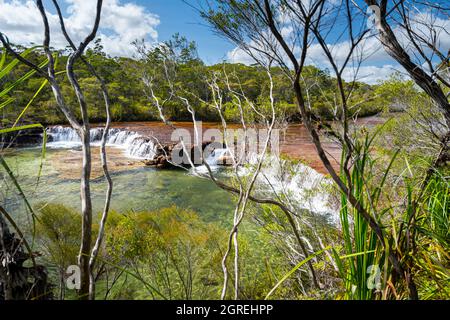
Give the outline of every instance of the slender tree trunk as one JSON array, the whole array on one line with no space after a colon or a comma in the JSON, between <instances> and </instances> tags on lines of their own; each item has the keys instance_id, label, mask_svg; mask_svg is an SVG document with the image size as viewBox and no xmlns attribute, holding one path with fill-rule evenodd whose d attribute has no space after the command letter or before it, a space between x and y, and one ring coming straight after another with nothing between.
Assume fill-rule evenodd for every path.
<instances>
[{"instance_id":1,"label":"slender tree trunk","mask_svg":"<svg viewBox=\"0 0 450 320\"><path fill-rule=\"evenodd\" d=\"M90 189L91 161L90 136L89 126L85 125L81 131L83 163L81 178L81 198L82 220L82 241L78 260L81 271L81 286L79 292L80 299L89 299L89 277L90 273L89 260L91 251L92 233L92 203Z\"/></svg>"},{"instance_id":2,"label":"slender tree trunk","mask_svg":"<svg viewBox=\"0 0 450 320\"><path fill-rule=\"evenodd\" d=\"M6 222L0 214L0 256L1 260L0 269L0 288L4 292L0 292L0 301L2 297L5 300L11 300L13 299L11 279L11 274L9 268L9 264L6 260L7 256L9 253L6 245L7 241L11 236ZM5 263L2 262L5 261Z\"/></svg>"}]
</instances>

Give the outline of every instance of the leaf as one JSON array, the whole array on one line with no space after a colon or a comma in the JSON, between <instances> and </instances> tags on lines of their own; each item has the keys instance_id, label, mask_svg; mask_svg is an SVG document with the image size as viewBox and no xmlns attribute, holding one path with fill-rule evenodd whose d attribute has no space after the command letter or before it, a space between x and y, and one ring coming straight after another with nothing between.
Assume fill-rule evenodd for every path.
<instances>
[{"instance_id":1,"label":"leaf","mask_svg":"<svg viewBox=\"0 0 450 320\"><path fill-rule=\"evenodd\" d=\"M370 250L368 251L360 252L346 255L338 257L341 259L344 259L353 257L367 254L376 252L376 250Z\"/></svg>"},{"instance_id":2,"label":"leaf","mask_svg":"<svg viewBox=\"0 0 450 320\"><path fill-rule=\"evenodd\" d=\"M39 88L27 104L19 115L16 119L13 125L14 128L29 107L34 101L34 100L40 93L46 85L48 82L48 80L44 80L40 87Z\"/></svg>"},{"instance_id":3,"label":"leaf","mask_svg":"<svg viewBox=\"0 0 450 320\"><path fill-rule=\"evenodd\" d=\"M18 131L30 129L35 128L40 128L44 129L45 128L41 125L43 124L30 124L28 125L20 126L16 127L12 127L3 129L0 129L0 134L4 134L6 133Z\"/></svg>"},{"instance_id":4,"label":"leaf","mask_svg":"<svg viewBox=\"0 0 450 320\"><path fill-rule=\"evenodd\" d=\"M0 104L0 109L4 108L6 106L15 100L14 98L8 98L7 100L1 103Z\"/></svg>"},{"instance_id":5,"label":"leaf","mask_svg":"<svg viewBox=\"0 0 450 320\"><path fill-rule=\"evenodd\" d=\"M0 70L0 79L2 78L10 72L19 62L20 61L16 58L17 59L12 60L6 67ZM40 46L34 46L36 47L32 47L25 50L20 54L23 57L25 57L30 53ZM2 67L6 59L6 55L4 52L2 55L2 59L0 63L0 68Z\"/></svg>"},{"instance_id":6,"label":"leaf","mask_svg":"<svg viewBox=\"0 0 450 320\"><path fill-rule=\"evenodd\" d=\"M0 97L2 97L8 93L13 89L24 81L28 79L36 73L36 70L30 70L24 75L18 79L13 83L8 86L3 90L0 93ZM48 62L47 59L38 66L41 67L45 66ZM1 80L2 76L0 76L0 78Z\"/></svg>"},{"instance_id":7,"label":"leaf","mask_svg":"<svg viewBox=\"0 0 450 320\"><path fill-rule=\"evenodd\" d=\"M327 250L331 250L331 246L329 246L309 256L305 259L303 260L287 273L270 291L265 298L265 300L267 300L279 286L293 274L297 270L302 266L315 257L321 254Z\"/></svg>"}]
</instances>

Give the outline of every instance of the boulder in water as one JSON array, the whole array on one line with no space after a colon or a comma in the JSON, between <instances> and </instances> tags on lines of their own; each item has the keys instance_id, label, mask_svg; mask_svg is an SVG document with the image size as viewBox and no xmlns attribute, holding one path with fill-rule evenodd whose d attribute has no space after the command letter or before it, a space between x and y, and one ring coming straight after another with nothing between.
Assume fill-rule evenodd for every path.
<instances>
[{"instance_id":1,"label":"boulder in water","mask_svg":"<svg viewBox=\"0 0 450 320\"><path fill-rule=\"evenodd\" d=\"M233 164L233 160L231 156L227 155L222 155L221 157L217 158L216 163L216 165L228 166L232 166Z\"/></svg>"}]
</instances>

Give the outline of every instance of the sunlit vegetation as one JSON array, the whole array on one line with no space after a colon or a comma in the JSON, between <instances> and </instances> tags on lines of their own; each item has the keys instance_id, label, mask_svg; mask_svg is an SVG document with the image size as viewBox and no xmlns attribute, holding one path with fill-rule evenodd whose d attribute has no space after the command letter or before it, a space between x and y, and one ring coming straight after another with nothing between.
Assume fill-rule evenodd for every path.
<instances>
[{"instance_id":1,"label":"sunlit vegetation","mask_svg":"<svg viewBox=\"0 0 450 320\"><path fill-rule=\"evenodd\" d=\"M159 120L157 110L149 104L144 85L139 75L150 62L155 71L155 64L161 65L155 77L162 77L162 61L158 57L156 49L154 56L144 59L118 58L110 57L103 52L101 42L97 41L95 47L86 51L86 58L103 76L108 87L111 101L112 121L138 121ZM204 77L215 72L225 71L230 74L230 80L236 87L240 87L252 101L264 104L267 98L269 85L264 68L228 63L207 66L197 57L195 43L189 42L183 37L175 36L173 45L186 49L185 56L178 62L177 83L206 100L210 99L208 89L204 83ZM397 77L379 85L370 85L363 83L356 83L352 99L353 103L362 102L355 111L361 117L376 114L384 110L395 111L402 107L400 99L406 94L418 94L417 89L412 84ZM321 70L313 66L306 66L303 75L304 86L310 86L311 109L320 117L327 120L341 116L334 109L333 105L336 98L335 81L327 70ZM38 122L44 124L60 124L66 121L61 113L57 111L50 88L47 86L42 89L20 121L24 123ZM31 76L23 82L23 86L7 95L4 99L13 99L9 105L3 108L2 126L6 126L15 119L21 109L41 87L42 79L36 76ZM105 120L101 93L97 81L89 72L81 61L75 67L88 103L91 122L100 122ZM277 103L279 114L291 121L298 121L300 118L289 83L281 69L274 67L272 71L275 83L274 96ZM165 108L169 120L190 121L190 115L178 101L173 100L168 102ZM19 64L1 81L5 87L12 83L29 70L26 66ZM217 114L205 106L197 105L197 114L202 121L219 121ZM239 122L239 111L230 103L224 111L227 121ZM70 105L76 104L76 97L70 90L68 79L64 79L62 90L70 99L66 102ZM45 60L43 53L38 49L29 54L29 58L36 63ZM156 93L160 97L169 96L168 87L161 83ZM63 70L68 56L63 54L58 60L58 69ZM401 95L397 96L392 93L402 90ZM26 50L19 46L17 50ZM59 77L64 78L62 73Z\"/></svg>"},{"instance_id":2,"label":"sunlit vegetation","mask_svg":"<svg viewBox=\"0 0 450 320\"><path fill-rule=\"evenodd\" d=\"M196 44L177 34L160 46L146 47L145 43L136 41L132 44L138 52L135 58L111 57L104 52L100 39L93 42L74 66L80 89L67 78L72 74L64 69L74 51L37 47L5 46L0 59L1 167L1 197L12 204L0 204L0 299L219 299L330 299L363 300L450 299L450 220L448 79L438 73L430 78L420 65L408 71L411 78L398 73L376 84L344 80L341 72L295 63L293 69L282 63L265 65L262 60L252 65L225 63L207 65L198 57ZM256 165L250 161L212 172L207 161L202 162L210 175L194 175L192 171L175 171L184 178L205 180L230 196L219 198L237 206L225 215L189 209L194 200L179 196L178 190L191 187L186 179L172 195L166 182L146 181L149 192L168 194L142 210L131 209L115 211L110 207L112 180L136 168L123 170L111 179L108 171L104 132L101 156L104 177L91 178L91 143L88 123L146 121L165 121L164 117L172 121L197 120L269 126L303 123L328 174L315 187L311 172L295 170L306 165L285 155L262 154ZM46 125L69 123L83 139L82 147L81 205L57 200L28 199L39 186L46 154ZM235 41L256 35L261 24L273 31L279 25L267 14L277 10L268 4L264 10L251 5L253 1L218 1L217 11L203 13L204 18L219 32ZM36 128L42 146L41 161L28 195L21 186L17 165L21 150L10 143L18 134ZM336 214L319 214L304 204L318 195L326 195ZM67 269L83 264L83 289L77 291L67 287ZM337 170L330 163L327 150L321 147L325 140L342 152ZM299 29L312 34L326 51L325 31L318 25ZM103 212L95 212L91 203L101 190L106 196ZM70 177L62 178L50 171L52 188L62 188L63 180L79 181ZM48 79L43 71L53 56L55 64L55 79ZM64 104L54 96L57 85L75 117L68 117ZM275 45L266 49L276 57L292 56ZM260 10L269 16L257 23L248 17ZM211 201L205 186L196 202ZM362 125L356 120L370 116L374 124ZM216 109L212 108L219 94L224 93ZM21 208L10 194L18 197L25 205ZM395 45L391 50L403 51L401 44ZM304 179L301 190L295 179ZM390 46L386 35L382 45ZM148 196L140 194L135 203ZM31 64L18 63L24 58ZM126 196L134 197L131 188ZM445 60L437 67L445 68ZM29 67L33 62L38 70Z\"/></svg>"},{"instance_id":3,"label":"sunlit vegetation","mask_svg":"<svg viewBox=\"0 0 450 320\"><path fill-rule=\"evenodd\" d=\"M99 285L97 294L99 299L215 299L221 287L222 282L220 264L226 236L226 229L215 224L203 222L194 212L174 207L151 212L112 212L108 225L105 246L101 254L99 267L96 271ZM69 265L75 264L79 246L80 217L77 212L62 205L48 204L43 206L38 215L39 221L36 231L36 241L51 272L52 283L60 283L55 293L61 298L73 298L73 291L65 289L65 273ZM284 265L282 257L275 247L267 243L269 235L251 233L244 236L241 252L243 259L242 299L263 299L280 275L288 269L290 265ZM287 288L280 290L279 297L288 297L293 292Z\"/></svg>"}]
</instances>

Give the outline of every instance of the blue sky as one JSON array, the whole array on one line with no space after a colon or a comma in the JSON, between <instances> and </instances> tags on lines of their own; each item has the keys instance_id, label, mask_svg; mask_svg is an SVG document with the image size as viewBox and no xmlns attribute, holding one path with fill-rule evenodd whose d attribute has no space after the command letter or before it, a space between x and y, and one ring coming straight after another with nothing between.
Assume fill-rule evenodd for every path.
<instances>
[{"instance_id":1,"label":"blue sky","mask_svg":"<svg viewBox=\"0 0 450 320\"><path fill-rule=\"evenodd\" d=\"M204 22L196 10L181 0L104 0L100 28L97 34L101 39L106 52L112 56L132 56L136 54L135 48L130 44L137 39L145 39L147 43L153 44L170 39L173 34L178 33L197 43L199 56L208 64L214 64L225 60L250 64L254 62L241 50L236 49L234 45L225 39L215 34ZM43 36L42 20L33 0L0 0L0 31L8 36L11 42L24 45L41 44ZM96 0L59 0L63 13L68 31L74 41L79 42L90 32L94 20ZM375 83L381 79L385 79L397 69L401 69L385 52L377 39L373 37L365 43L364 52L371 52L370 57L358 70L358 79L370 83ZM55 48L63 48L68 45L60 30L58 19L52 4L51 0L44 0L51 29L52 38L51 45ZM308 52L309 62L323 69L329 68L329 64L318 44L312 44ZM348 49L348 40L344 37L337 42L331 36L330 44L333 48L333 54L339 59ZM450 34L442 33L442 45L446 48L450 47ZM450 26L450 20L441 18L438 22L447 30ZM353 70L346 69L345 78L352 79ZM338 26L333 30L335 35L339 34L342 28ZM198 4L198 0L188 0L194 5Z\"/></svg>"},{"instance_id":2,"label":"blue sky","mask_svg":"<svg viewBox=\"0 0 450 320\"><path fill-rule=\"evenodd\" d=\"M192 7L181 0L104 0L100 29L98 35L102 40L105 50L112 55L132 55L133 48L130 43L137 38L145 38L147 42L153 43L170 39L173 34L178 33L197 43L199 55L206 63L211 64L221 62L234 47L231 43L215 34L204 23L198 12ZM43 31L41 17L33 0L0 0L0 31L6 34L12 42L24 45L41 42ZM66 20L66 25L73 39L80 41L90 30L94 17L96 0L58 0L59 4ZM59 30L56 12L51 0L44 0L44 5L47 11L52 32L52 40L51 45L57 48L64 47L66 43ZM193 5L197 0L191 0Z\"/></svg>"},{"instance_id":3,"label":"blue sky","mask_svg":"<svg viewBox=\"0 0 450 320\"><path fill-rule=\"evenodd\" d=\"M163 41L168 39L174 34L178 32L197 43L199 55L206 63L211 64L219 62L226 58L227 53L233 49L235 46L225 39L217 35L206 26L204 22L195 9L181 0L137 0L136 3L145 7L151 12L157 14L160 18L160 24L157 28L159 39ZM191 2L195 5L195 0Z\"/></svg>"}]
</instances>

